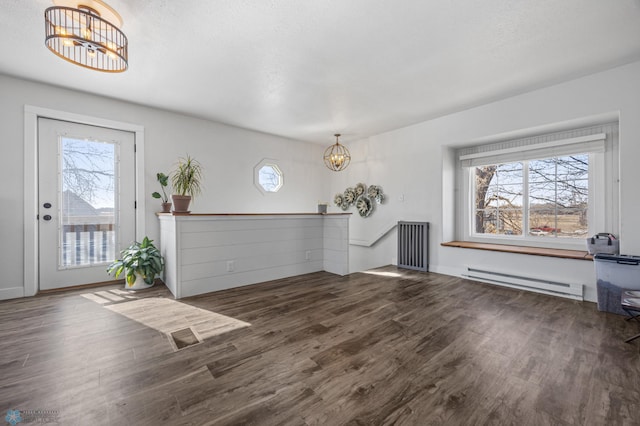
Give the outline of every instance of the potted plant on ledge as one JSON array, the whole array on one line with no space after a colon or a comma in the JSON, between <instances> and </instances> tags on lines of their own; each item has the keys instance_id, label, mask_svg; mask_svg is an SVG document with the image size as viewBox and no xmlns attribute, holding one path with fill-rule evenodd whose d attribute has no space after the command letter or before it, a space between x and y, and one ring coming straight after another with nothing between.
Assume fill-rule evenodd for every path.
<instances>
[{"instance_id":1,"label":"potted plant on ledge","mask_svg":"<svg viewBox=\"0 0 640 426\"><path fill-rule=\"evenodd\" d=\"M165 191L165 187L167 187L168 183L169 177L163 173L157 173L156 177L161 187L162 195L158 192L153 192L152 195L153 198L160 199L162 200L162 213L169 213L171 210L171 202L168 202L168 197Z\"/></svg>"},{"instance_id":2,"label":"potted plant on ledge","mask_svg":"<svg viewBox=\"0 0 640 426\"><path fill-rule=\"evenodd\" d=\"M107 274L113 274L116 279L125 271L126 277L125 288L135 290L148 288L154 285L155 278L164 268L164 260L160 252L146 236L142 242L134 242L126 249L121 252L121 259L116 260L109 265L107 269Z\"/></svg>"},{"instance_id":3,"label":"potted plant on ledge","mask_svg":"<svg viewBox=\"0 0 640 426\"><path fill-rule=\"evenodd\" d=\"M171 176L171 181L174 192L172 197L174 208L174 213L189 213L189 205L193 197L201 193L202 179L202 166L198 161L189 156L185 158L180 158L176 167Z\"/></svg>"}]
</instances>

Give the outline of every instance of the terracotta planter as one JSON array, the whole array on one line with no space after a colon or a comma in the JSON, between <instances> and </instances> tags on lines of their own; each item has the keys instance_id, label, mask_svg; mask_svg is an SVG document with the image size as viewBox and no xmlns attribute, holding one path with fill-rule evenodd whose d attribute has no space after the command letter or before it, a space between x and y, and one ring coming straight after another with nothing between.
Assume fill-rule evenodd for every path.
<instances>
[{"instance_id":1,"label":"terracotta planter","mask_svg":"<svg viewBox=\"0 0 640 426\"><path fill-rule=\"evenodd\" d=\"M162 203L162 213L169 213L171 212L171 208L172 204L171 202L165 202L167 203Z\"/></svg>"},{"instance_id":2,"label":"terracotta planter","mask_svg":"<svg viewBox=\"0 0 640 426\"><path fill-rule=\"evenodd\" d=\"M191 196L172 195L174 209L173 211L177 213L189 213L189 205L191 200Z\"/></svg>"}]
</instances>

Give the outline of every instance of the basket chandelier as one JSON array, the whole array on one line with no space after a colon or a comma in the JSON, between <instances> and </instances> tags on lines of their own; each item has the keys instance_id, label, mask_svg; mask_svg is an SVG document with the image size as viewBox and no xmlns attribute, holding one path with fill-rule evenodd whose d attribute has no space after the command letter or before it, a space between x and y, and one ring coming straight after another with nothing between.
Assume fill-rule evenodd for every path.
<instances>
[{"instance_id":1,"label":"basket chandelier","mask_svg":"<svg viewBox=\"0 0 640 426\"><path fill-rule=\"evenodd\" d=\"M331 170L336 171L342 171L349 165L351 160L351 156L347 148L339 143L340 134L335 134L336 139L336 143L332 145L325 150L324 157L324 162L327 167Z\"/></svg>"},{"instance_id":2,"label":"basket chandelier","mask_svg":"<svg viewBox=\"0 0 640 426\"><path fill-rule=\"evenodd\" d=\"M119 28L122 24L122 20L119 14L101 0L80 0L82 4L76 4L74 0L54 0L55 6L45 9L45 43L48 49L61 58L80 66L99 71L114 73L126 71L128 65L128 41L126 36Z\"/></svg>"}]
</instances>

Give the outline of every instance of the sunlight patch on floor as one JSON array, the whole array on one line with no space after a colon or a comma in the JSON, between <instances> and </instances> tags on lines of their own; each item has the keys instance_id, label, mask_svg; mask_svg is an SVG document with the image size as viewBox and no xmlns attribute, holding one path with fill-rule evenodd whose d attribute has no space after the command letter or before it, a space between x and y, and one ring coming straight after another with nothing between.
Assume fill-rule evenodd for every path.
<instances>
[{"instance_id":1,"label":"sunlight patch on floor","mask_svg":"<svg viewBox=\"0 0 640 426\"><path fill-rule=\"evenodd\" d=\"M86 293L81 296L101 305L105 308L167 335L171 338L171 334L179 330L190 328L198 338L202 340L234 330L250 326L252 324L180 302L176 300L161 297L137 298L128 295L124 292L120 293L124 298L102 291L94 293Z\"/></svg>"},{"instance_id":2,"label":"sunlight patch on floor","mask_svg":"<svg viewBox=\"0 0 640 426\"><path fill-rule=\"evenodd\" d=\"M398 278L396 277L402 277L403 275L399 273L395 272L375 271L364 271L361 273L381 276Z\"/></svg>"},{"instance_id":3,"label":"sunlight patch on floor","mask_svg":"<svg viewBox=\"0 0 640 426\"><path fill-rule=\"evenodd\" d=\"M105 308L166 334L182 329L191 327L203 339L219 335L229 331L250 326L252 324L199 308L174 300L163 298L144 298L106 306Z\"/></svg>"},{"instance_id":4,"label":"sunlight patch on floor","mask_svg":"<svg viewBox=\"0 0 640 426\"><path fill-rule=\"evenodd\" d=\"M92 293L88 293L80 295L85 298L101 305L102 305L113 302L110 299L102 297L96 294Z\"/></svg>"},{"instance_id":5,"label":"sunlight patch on floor","mask_svg":"<svg viewBox=\"0 0 640 426\"><path fill-rule=\"evenodd\" d=\"M81 296L96 303L103 305L112 303L125 301L127 299L138 299L129 292L117 289L112 289L107 291L98 291L94 293L89 293L81 294Z\"/></svg>"}]
</instances>

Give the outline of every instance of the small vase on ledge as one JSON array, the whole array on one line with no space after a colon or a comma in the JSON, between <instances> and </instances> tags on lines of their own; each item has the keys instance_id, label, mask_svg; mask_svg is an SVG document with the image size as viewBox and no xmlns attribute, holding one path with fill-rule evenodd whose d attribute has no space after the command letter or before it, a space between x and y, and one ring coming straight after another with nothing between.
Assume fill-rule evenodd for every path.
<instances>
[{"instance_id":1,"label":"small vase on ledge","mask_svg":"<svg viewBox=\"0 0 640 426\"><path fill-rule=\"evenodd\" d=\"M162 213L169 213L171 212L171 208L172 204L171 202L164 202L160 205L162 205Z\"/></svg>"}]
</instances>

